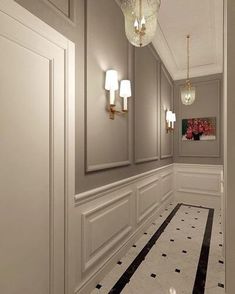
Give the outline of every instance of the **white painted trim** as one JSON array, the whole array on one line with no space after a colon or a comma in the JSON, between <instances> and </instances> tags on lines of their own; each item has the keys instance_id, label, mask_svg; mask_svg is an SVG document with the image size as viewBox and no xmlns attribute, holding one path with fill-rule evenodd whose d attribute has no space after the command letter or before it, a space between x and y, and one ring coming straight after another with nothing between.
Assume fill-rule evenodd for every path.
<instances>
[{"instance_id":1,"label":"white painted trim","mask_svg":"<svg viewBox=\"0 0 235 294\"><path fill-rule=\"evenodd\" d=\"M75 282L73 278L74 271L73 260L70 255L73 232L72 226L73 224L73 218L72 213L70 213L73 206L73 198L75 194L75 45L62 35L15 2L11 0L0 0L0 11L12 18L21 24L57 46L64 50L65 62L65 294L71 293L72 285L70 284Z\"/></svg>"},{"instance_id":2,"label":"white painted trim","mask_svg":"<svg viewBox=\"0 0 235 294\"><path fill-rule=\"evenodd\" d=\"M158 172L172 168L173 168L173 164L171 164L162 167L139 174L129 178L123 179L119 181L103 186L84 192L75 195L74 200L76 206L85 203L103 196L105 194L109 192L111 192L120 188L120 186L125 186L135 182L142 178L143 179Z\"/></svg>"}]
</instances>

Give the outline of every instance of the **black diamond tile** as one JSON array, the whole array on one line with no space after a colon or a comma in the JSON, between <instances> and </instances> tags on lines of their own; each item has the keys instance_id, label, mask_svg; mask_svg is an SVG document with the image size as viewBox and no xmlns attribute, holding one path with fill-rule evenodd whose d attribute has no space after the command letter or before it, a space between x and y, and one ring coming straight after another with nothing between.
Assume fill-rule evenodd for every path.
<instances>
[{"instance_id":1,"label":"black diamond tile","mask_svg":"<svg viewBox=\"0 0 235 294\"><path fill-rule=\"evenodd\" d=\"M224 288L224 284L220 283L218 283L218 287Z\"/></svg>"},{"instance_id":2,"label":"black diamond tile","mask_svg":"<svg viewBox=\"0 0 235 294\"><path fill-rule=\"evenodd\" d=\"M121 265L123 263L120 261L118 261L117 264Z\"/></svg>"},{"instance_id":3,"label":"black diamond tile","mask_svg":"<svg viewBox=\"0 0 235 294\"><path fill-rule=\"evenodd\" d=\"M185 219L180 220L183 222L184 220Z\"/></svg>"},{"instance_id":4,"label":"black diamond tile","mask_svg":"<svg viewBox=\"0 0 235 294\"><path fill-rule=\"evenodd\" d=\"M197 213L200 213L200 211L197 211Z\"/></svg>"},{"instance_id":5,"label":"black diamond tile","mask_svg":"<svg viewBox=\"0 0 235 294\"><path fill-rule=\"evenodd\" d=\"M162 215L159 216L162 217Z\"/></svg>"},{"instance_id":6,"label":"black diamond tile","mask_svg":"<svg viewBox=\"0 0 235 294\"><path fill-rule=\"evenodd\" d=\"M219 232L219 234L222 234L222 232Z\"/></svg>"},{"instance_id":7,"label":"black diamond tile","mask_svg":"<svg viewBox=\"0 0 235 294\"><path fill-rule=\"evenodd\" d=\"M185 212L185 214L188 214L188 212Z\"/></svg>"},{"instance_id":8,"label":"black diamond tile","mask_svg":"<svg viewBox=\"0 0 235 294\"><path fill-rule=\"evenodd\" d=\"M222 244L219 244L219 247L222 247Z\"/></svg>"},{"instance_id":9,"label":"black diamond tile","mask_svg":"<svg viewBox=\"0 0 235 294\"><path fill-rule=\"evenodd\" d=\"M147 235L147 232L144 232L145 235Z\"/></svg>"},{"instance_id":10,"label":"black diamond tile","mask_svg":"<svg viewBox=\"0 0 235 294\"><path fill-rule=\"evenodd\" d=\"M221 260L219 260L220 265L221 264L223 264L225 263Z\"/></svg>"},{"instance_id":11,"label":"black diamond tile","mask_svg":"<svg viewBox=\"0 0 235 294\"><path fill-rule=\"evenodd\" d=\"M156 225L156 223L151 223L154 225Z\"/></svg>"},{"instance_id":12,"label":"black diamond tile","mask_svg":"<svg viewBox=\"0 0 235 294\"><path fill-rule=\"evenodd\" d=\"M178 230L180 230L180 228L175 229Z\"/></svg>"},{"instance_id":13,"label":"black diamond tile","mask_svg":"<svg viewBox=\"0 0 235 294\"><path fill-rule=\"evenodd\" d=\"M191 237L187 237L187 239L193 239Z\"/></svg>"},{"instance_id":14,"label":"black diamond tile","mask_svg":"<svg viewBox=\"0 0 235 294\"><path fill-rule=\"evenodd\" d=\"M165 211L168 211L168 209L165 209Z\"/></svg>"},{"instance_id":15,"label":"black diamond tile","mask_svg":"<svg viewBox=\"0 0 235 294\"><path fill-rule=\"evenodd\" d=\"M186 254L188 252L185 250L183 250L182 253Z\"/></svg>"},{"instance_id":16,"label":"black diamond tile","mask_svg":"<svg viewBox=\"0 0 235 294\"><path fill-rule=\"evenodd\" d=\"M152 278L156 278L156 274L152 273L151 276Z\"/></svg>"},{"instance_id":17,"label":"black diamond tile","mask_svg":"<svg viewBox=\"0 0 235 294\"><path fill-rule=\"evenodd\" d=\"M192 226L192 228L195 228L195 226Z\"/></svg>"},{"instance_id":18,"label":"black diamond tile","mask_svg":"<svg viewBox=\"0 0 235 294\"><path fill-rule=\"evenodd\" d=\"M195 220L198 220L198 218L195 218Z\"/></svg>"},{"instance_id":19,"label":"black diamond tile","mask_svg":"<svg viewBox=\"0 0 235 294\"><path fill-rule=\"evenodd\" d=\"M100 289L102 286L103 285L97 284L96 287L98 289Z\"/></svg>"},{"instance_id":20,"label":"black diamond tile","mask_svg":"<svg viewBox=\"0 0 235 294\"><path fill-rule=\"evenodd\" d=\"M170 239L171 242L174 242L174 239Z\"/></svg>"},{"instance_id":21,"label":"black diamond tile","mask_svg":"<svg viewBox=\"0 0 235 294\"><path fill-rule=\"evenodd\" d=\"M168 256L164 253L161 255L164 257Z\"/></svg>"},{"instance_id":22,"label":"black diamond tile","mask_svg":"<svg viewBox=\"0 0 235 294\"><path fill-rule=\"evenodd\" d=\"M175 272L180 273L180 270L179 269L175 269Z\"/></svg>"},{"instance_id":23,"label":"black diamond tile","mask_svg":"<svg viewBox=\"0 0 235 294\"><path fill-rule=\"evenodd\" d=\"M134 247L138 247L135 245L131 246Z\"/></svg>"}]
</instances>

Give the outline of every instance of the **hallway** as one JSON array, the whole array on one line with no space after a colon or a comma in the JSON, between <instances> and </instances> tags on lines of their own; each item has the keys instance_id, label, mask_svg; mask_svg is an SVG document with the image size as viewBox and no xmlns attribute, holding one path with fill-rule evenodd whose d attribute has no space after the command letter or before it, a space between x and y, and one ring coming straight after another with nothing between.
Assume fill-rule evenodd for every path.
<instances>
[{"instance_id":1,"label":"hallway","mask_svg":"<svg viewBox=\"0 0 235 294\"><path fill-rule=\"evenodd\" d=\"M201 293L205 290L205 294L224 294L225 272L224 259L222 253L221 214L220 209L211 209L183 204L171 203L143 234L143 236L139 239L106 277L97 284L96 288L90 293L95 294L101 293L148 294L163 294L168 293L172 294L181 293L179 294Z\"/></svg>"},{"instance_id":2,"label":"hallway","mask_svg":"<svg viewBox=\"0 0 235 294\"><path fill-rule=\"evenodd\" d=\"M235 94L235 0L0 0L0 237L0 294L235 294L235 196L235 151Z\"/></svg>"}]
</instances>

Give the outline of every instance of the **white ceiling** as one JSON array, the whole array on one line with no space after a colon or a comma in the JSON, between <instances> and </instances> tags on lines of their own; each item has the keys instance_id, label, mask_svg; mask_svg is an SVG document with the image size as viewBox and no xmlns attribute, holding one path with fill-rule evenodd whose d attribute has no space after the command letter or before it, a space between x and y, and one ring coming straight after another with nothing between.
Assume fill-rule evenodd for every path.
<instances>
[{"instance_id":1,"label":"white ceiling","mask_svg":"<svg viewBox=\"0 0 235 294\"><path fill-rule=\"evenodd\" d=\"M222 72L223 68L223 0L162 0L158 21L159 23L156 35L153 41L154 46L165 64L173 79L178 80L186 77L186 67L187 63L186 54L186 35L190 33L190 76L193 77L208 75Z\"/></svg>"}]
</instances>

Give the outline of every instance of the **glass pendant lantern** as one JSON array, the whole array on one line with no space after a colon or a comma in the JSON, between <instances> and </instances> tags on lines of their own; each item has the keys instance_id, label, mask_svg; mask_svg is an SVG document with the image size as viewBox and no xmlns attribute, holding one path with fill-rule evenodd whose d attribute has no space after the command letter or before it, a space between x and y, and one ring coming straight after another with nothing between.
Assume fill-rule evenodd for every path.
<instances>
[{"instance_id":1,"label":"glass pendant lantern","mask_svg":"<svg viewBox=\"0 0 235 294\"><path fill-rule=\"evenodd\" d=\"M187 35L187 78L185 86L181 89L181 100L183 104L189 106L187 105L191 105L194 103L196 96L196 88L192 86L192 85L189 78L189 42L190 37L191 36Z\"/></svg>"},{"instance_id":2,"label":"glass pendant lantern","mask_svg":"<svg viewBox=\"0 0 235 294\"><path fill-rule=\"evenodd\" d=\"M149 44L152 40L155 34L157 26L157 15L161 4L161 0L120 0L120 4L125 20L125 29L126 35L130 43L136 47L143 47Z\"/></svg>"}]
</instances>

